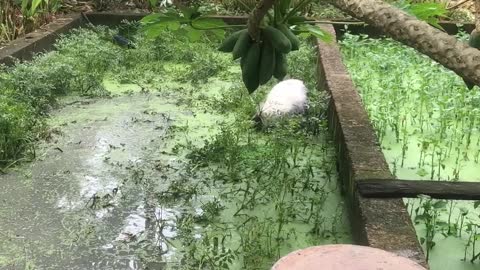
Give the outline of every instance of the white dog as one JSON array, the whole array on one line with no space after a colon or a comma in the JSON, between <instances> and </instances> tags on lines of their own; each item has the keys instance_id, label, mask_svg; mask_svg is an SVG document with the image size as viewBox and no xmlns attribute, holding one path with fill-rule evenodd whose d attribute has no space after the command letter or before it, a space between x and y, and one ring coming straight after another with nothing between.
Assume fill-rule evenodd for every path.
<instances>
[{"instance_id":1,"label":"white dog","mask_svg":"<svg viewBox=\"0 0 480 270\"><path fill-rule=\"evenodd\" d=\"M301 80L293 79L288 79L280 82L274 86L267 96L265 102L261 105L259 110L253 119L257 124L261 124L266 121L264 120L296 114L302 114L306 111L308 103L307 102L307 92L308 90Z\"/></svg>"}]
</instances>

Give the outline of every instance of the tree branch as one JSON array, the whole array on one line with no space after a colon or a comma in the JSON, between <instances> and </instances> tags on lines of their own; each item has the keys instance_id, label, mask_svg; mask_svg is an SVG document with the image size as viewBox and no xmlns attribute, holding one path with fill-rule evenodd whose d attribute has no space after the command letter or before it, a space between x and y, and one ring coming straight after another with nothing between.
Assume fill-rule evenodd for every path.
<instances>
[{"instance_id":1,"label":"tree branch","mask_svg":"<svg viewBox=\"0 0 480 270\"><path fill-rule=\"evenodd\" d=\"M250 15L248 21L248 31L251 37L254 41L258 41L260 38L260 31L259 27L262 20L267 13L274 4L276 0L262 0L255 8Z\"/></svg>"}]
</instances>

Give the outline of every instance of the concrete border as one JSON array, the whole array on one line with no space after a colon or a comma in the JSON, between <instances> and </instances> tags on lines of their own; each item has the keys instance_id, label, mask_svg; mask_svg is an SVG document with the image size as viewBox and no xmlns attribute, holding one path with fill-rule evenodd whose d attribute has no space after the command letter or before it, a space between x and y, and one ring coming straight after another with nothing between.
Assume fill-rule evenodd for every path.
<instances>
[{"instance_id":1,"label":"concrete border","mask_svg":"<svg viewBox=\"0 0 480 270\"><path fill-rule=\"evenodd\" d=\"M53 45L56 39L62 34L82 25L82 20L80 14L76 14L72 15L64 16L58 18L54 21L24 36L13 41L0 48L0 64L11 65L18 59L22 61L31 60L35 54L53 49Z\"/></svg>"},{"instance_id":2,"label":"concrete border","mask_svg":"<svg viewBox=\"0 0 480 270\"><path fill-rule=\"evenodd\" d=\"M390 171L366 111L363 106L361 99L343 63L337 42L328 43L318 42L318 74L319 88L328 92L331 97L329 104L328 115L329 128L333 135L337 151L337 167L344 191L348 196L351 212L352 229L357 243L383 249L411 259L419 263L423 266L428 267L421 247L418 242L414 227L402 199L381 199L363 198L354 187L357 180L374 178L383 179L395 179ZM320 26L333 35L336 34L333 26Z\"/></svg>"},{"instance_id":3,"label":"concrete border","mask_svg":"<svg viewBox=\"0 0 480 270\"><path fill-rule=\"evenodd\" d=\"M141 19L150 13L126 12L90 12L85 14L92 24L96 25L100 25L113 26L120 24L124 20L133 21L137 21ZM228 24L239 24L246 23L247 17L243 16L210 16L211 18L215 18L222 19Z\"/></svg>"}]
</instances>

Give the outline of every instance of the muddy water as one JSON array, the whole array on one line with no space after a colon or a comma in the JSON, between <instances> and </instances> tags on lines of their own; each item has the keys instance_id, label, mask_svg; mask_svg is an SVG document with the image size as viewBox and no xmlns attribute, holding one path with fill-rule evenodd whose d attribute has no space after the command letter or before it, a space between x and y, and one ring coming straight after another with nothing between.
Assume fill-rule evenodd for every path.
<instances>
[{"instance_id":1,"label":"muddy water","mask_svg":"<svg viewBox=\"0 0 480 270\"><path fill-rule=\"evenodd\" d=\"M62 101L63 107L54 113L49 121L53 131L50 142L40 144L35 162L17 167L2 178L0 221L1 235L0 269L166 269L167 265L177 265L183 244L175 239L177 234L175 223L179 214L189 209L201 212L200 206L222 192L211 188L193 202L186 205L181 201L163 205L156 195L158 190L165 190L175 178L181 178L184 168L182 157L172 149L180 142L191 141L199 143L218 131L220 122L229 116L190 111L174 103L179 101L156 93L139 93L140 88L133 85L114 85L116 91L131 90L131 94L123 94L107 99L66 98ZM338 235L314 241L306 236L311 227L300 222L284 225L289 230L297 231L299 235L281 250L281 254L314 244L351 241L340 197L334 195L326 199L325 217L335 217L340 210L338 229ZM222 214L223 222L234 224L242 220L233 217L235 210L227 208ZM274 206L268 205L250 212L252 216L264 216ZM241 240L239 235L232 235L229 247L237 246ZM186 126L190 132L172 133L172 127ZM240 269L241 260L231 267ZM336 185L333 181L332 186L335 195Z\"/></svg>"},{"instance_id":2,"label":"muddy water","mask_svg":"<svg viewBox=\"0 0 480 270\"><path fill-rule=\"evenodd\" d=\"M133 90L131 94L118 96L108 99L67 98L62 101L64 107L56 111L49 121L53 131L50 142L40 144L35 162L20 166L2 177L0 224L2 231L0 239L0 261L1 269L90 269L166 269L167 265L177 265L179 258L177 253L182 250L182 243L176 240L175 218L187 208L198 212L203 203L219 195L220 191L211 188L191 204L184 205L181 201L162 206L156 195L158 190L165 190L174 178L182 176L182 159L172 150L178 142L185 142L185 136L196 143L200 143L218 130L218 123L227 117L203 112L193 112L168 101L177 101L156 93L138 93L139 87L124 84L123 90ZM338 242L350 242L348 225L338 196L329 196L324 216L333 217L340 210L338 233L334 238L317 239L314 243L309 237L304 237L311 228L300 222L289 224L284 227L299 233L297 237L281 250L281 254L314 244ZM186 125L193 132L171 136L169 131L172 127ZM241 222L233 217L233 208L222 213L222 219L227 223ZM267 205L252 212L252 216L261 216L269 212L272 206ZM239 234L230 238L236 247L241 240ZM240 260L234 267L240 269ZM333 192L337 188L333 182Z\"/></svg>"},{"instance_id":3,"label":"muddy water","mask_svg":"<svg viewBox=\"0 0 480 270\"><path fill-rule=\"evenodd\" d=\"M145 230L145 219L142 192L137 192L130 198L120 201L122 181L130 177L136 165L149 162L147 150L156 148L169 125L168 113L176 109L161 98L150 94L136 94L132 96L126 96L103 100L83 100L59 110L52 117L52 124L56 121L62 134L54 136L51 143L44 144L37 152L37 160L31 164L19 167L13 172L2 177L0 224L2 231L1 246L6 248L0 253L1 263L9 266L4 269L19 269L29 264L40 269L137 269L137 261L131 258L131 252L118 247L130 235L135 235ZM164 114L149 113L162 107ZM98 204L102 205L101 210L96 210Z\"/></svg>"}]
</instances>

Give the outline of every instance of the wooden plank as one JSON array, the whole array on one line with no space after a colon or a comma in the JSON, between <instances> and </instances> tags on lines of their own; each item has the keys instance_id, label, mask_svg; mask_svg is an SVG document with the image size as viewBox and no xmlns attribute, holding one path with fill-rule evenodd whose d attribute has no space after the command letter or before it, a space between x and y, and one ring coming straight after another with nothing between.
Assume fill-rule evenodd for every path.
<instances>
[{"instance_id":1,"label":"wooden plank","mask_svg":"<svg viewBox=\"0 0 480 270\"><path fill-rule=\"evenodd\" d=\"M420 195L427 195L433 198L438 199L463 200L480 200L480 182L457 182L435 181L411 180L399 180L377 179L356 180L356 186L359 192L363 197L370 198L414 198Z\"/></svg>"}]
</instances>

